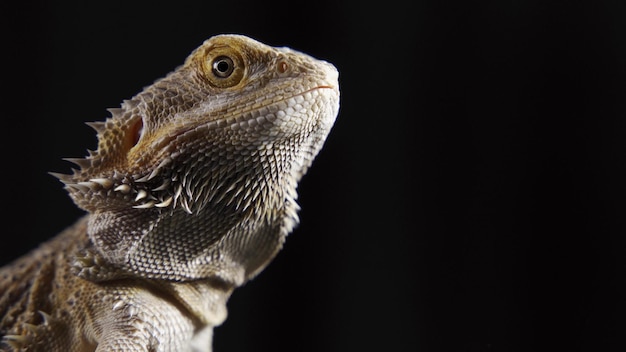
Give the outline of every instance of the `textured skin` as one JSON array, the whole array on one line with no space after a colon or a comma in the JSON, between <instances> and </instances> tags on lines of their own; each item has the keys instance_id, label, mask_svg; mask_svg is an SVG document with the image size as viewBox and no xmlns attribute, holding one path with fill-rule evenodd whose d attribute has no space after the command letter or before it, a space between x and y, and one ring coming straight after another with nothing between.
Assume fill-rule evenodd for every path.
<instances>
[{"instance_id":1,"label":"textured skin","mask_svg":"<svg viewBox=\"0 0 626 352\"><path fill-rule=\"evenodd\" d=\"M243 36L225 35L210 38L187 58L186 63L121 105L105 122L89 123L98 132L98 149L84 159L68 159L79 166L71 175L56 174L78 206L88 214L52 240L0 270L0 351L211 351L212 329L226 319L226 303L233 290L261 271L279 251L285 239L297 223L296 185L325 141L339 110L338 72L332 65L287 48L272 48Z\"/></svg>"}]
</instances>

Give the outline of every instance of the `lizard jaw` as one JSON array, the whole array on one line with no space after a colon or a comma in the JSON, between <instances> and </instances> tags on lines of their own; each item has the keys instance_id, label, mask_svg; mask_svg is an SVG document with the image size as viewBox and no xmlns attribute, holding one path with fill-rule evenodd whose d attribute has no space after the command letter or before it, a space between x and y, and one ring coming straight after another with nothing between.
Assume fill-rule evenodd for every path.
<instances>
[{"instance_id":1,"label":"lizard jaw","mask_svg":"<svg viewBox=\"0 0 626 352\"><path fill-rule=\"evenodd\" d=\"M150 149L171 151L170 156L164 159L147 174L130 178L122 176L116 173L109 177L98 177L76 182L72 175L50 173L63 182L71 193L80 194L84 197L95 198L98 194L103 198L107 198L111 204L115 199L119 200L120 206L142 209L175 207L179 205L188 213L193 213L193 207L187 196L183 198L183 187L179 183L176 187L169 177L165 177L159 186L150 183L166 169L177 155L175 141L190 139L189 134L197 133L203 129L207 130L227 126L232 126L236 123L255 124L266 124L268 130L275 126L283 126L285 117L283 119L277 114L258 115L258 116L242 114L235 120L222 119L210 121L200 126L189 127L163 137L156 142ZM298 100L306 95L321 91L330 90L330 100L339 92L335 86L325 84L314 87L267 104L261 109L253 110L258 113L264 109L269 109L270 106L289 102L283 110L298 103ZM86 159L67 159L81 167L85 167ZM247 208L250 204L249 200L242 208ZM275 139L276 135L271 136Z\"/></svg>"}]
</instances>

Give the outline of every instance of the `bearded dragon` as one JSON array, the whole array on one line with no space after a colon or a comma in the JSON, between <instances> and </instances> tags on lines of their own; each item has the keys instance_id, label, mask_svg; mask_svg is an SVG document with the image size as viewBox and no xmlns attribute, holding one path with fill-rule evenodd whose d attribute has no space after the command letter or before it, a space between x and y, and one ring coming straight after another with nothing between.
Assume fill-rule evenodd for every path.
<instances>
[{"instance_id":1,"label":"bearded dragon","mask_svg":"<svg viewBox=\"0 0 626 352\"><path fill-rule=\"evenodd\" d=\"M68 159L78 166L71 174L56 174L77 206L87 214L54 238L0 270L0 351L211 351L213 328L227 319L226 303L233 290L255 276L269 264L299 221L296 187L322 146L339 112L338 73L334 65L288 48L271 47L241 35L220 35L210 38L190 54L183 65L115 108L104 122L87 123L97 131L98 147L84 158Z\"/></svg>"}]
</instances>

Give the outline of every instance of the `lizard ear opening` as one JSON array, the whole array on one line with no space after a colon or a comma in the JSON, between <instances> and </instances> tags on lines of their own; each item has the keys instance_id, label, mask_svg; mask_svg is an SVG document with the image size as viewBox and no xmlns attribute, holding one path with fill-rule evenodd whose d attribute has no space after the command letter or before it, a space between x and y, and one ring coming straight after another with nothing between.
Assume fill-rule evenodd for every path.
<instances>
[{"instance_id":1,"label":"lizard ear opening","mask_svg":"<svg viewBox=\"0 0 626 352\"><path fill-rule=\"evenodd\" d=\"M132 148L138 143L142 136L143 132L143 120L142 118L138 118L134 121L133 121L130 127L126 136L128 149Z\"/></svg>"}]
</instances>

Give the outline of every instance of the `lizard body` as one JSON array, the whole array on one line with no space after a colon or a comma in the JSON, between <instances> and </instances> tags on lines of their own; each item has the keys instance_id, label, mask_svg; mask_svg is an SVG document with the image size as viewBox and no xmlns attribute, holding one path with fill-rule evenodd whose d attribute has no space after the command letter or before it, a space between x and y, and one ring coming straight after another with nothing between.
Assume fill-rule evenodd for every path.
<instances>
[{"instance_id":1,"label":"lizard body","mask_svg":"<svg viewBox=\"0 0 626 352\"><path fill-rule=\"evenodd\" d=\"M187 58L184 64L115 109L106 121L89 124L97 131L98 148L83 159L69 159L80 167L68 175L56 174L76 204L88 213L78 222L28 254L0 269L0 351L211 351L212 328L226 320L226 303L232 291L260 272L280 250L285 239L298 222L297 184L322 146L334 122L339 108L338 72L331 64L287 48L274 48L240 35L219 35L207 40Z\"/></svg>"}]
</instances>

